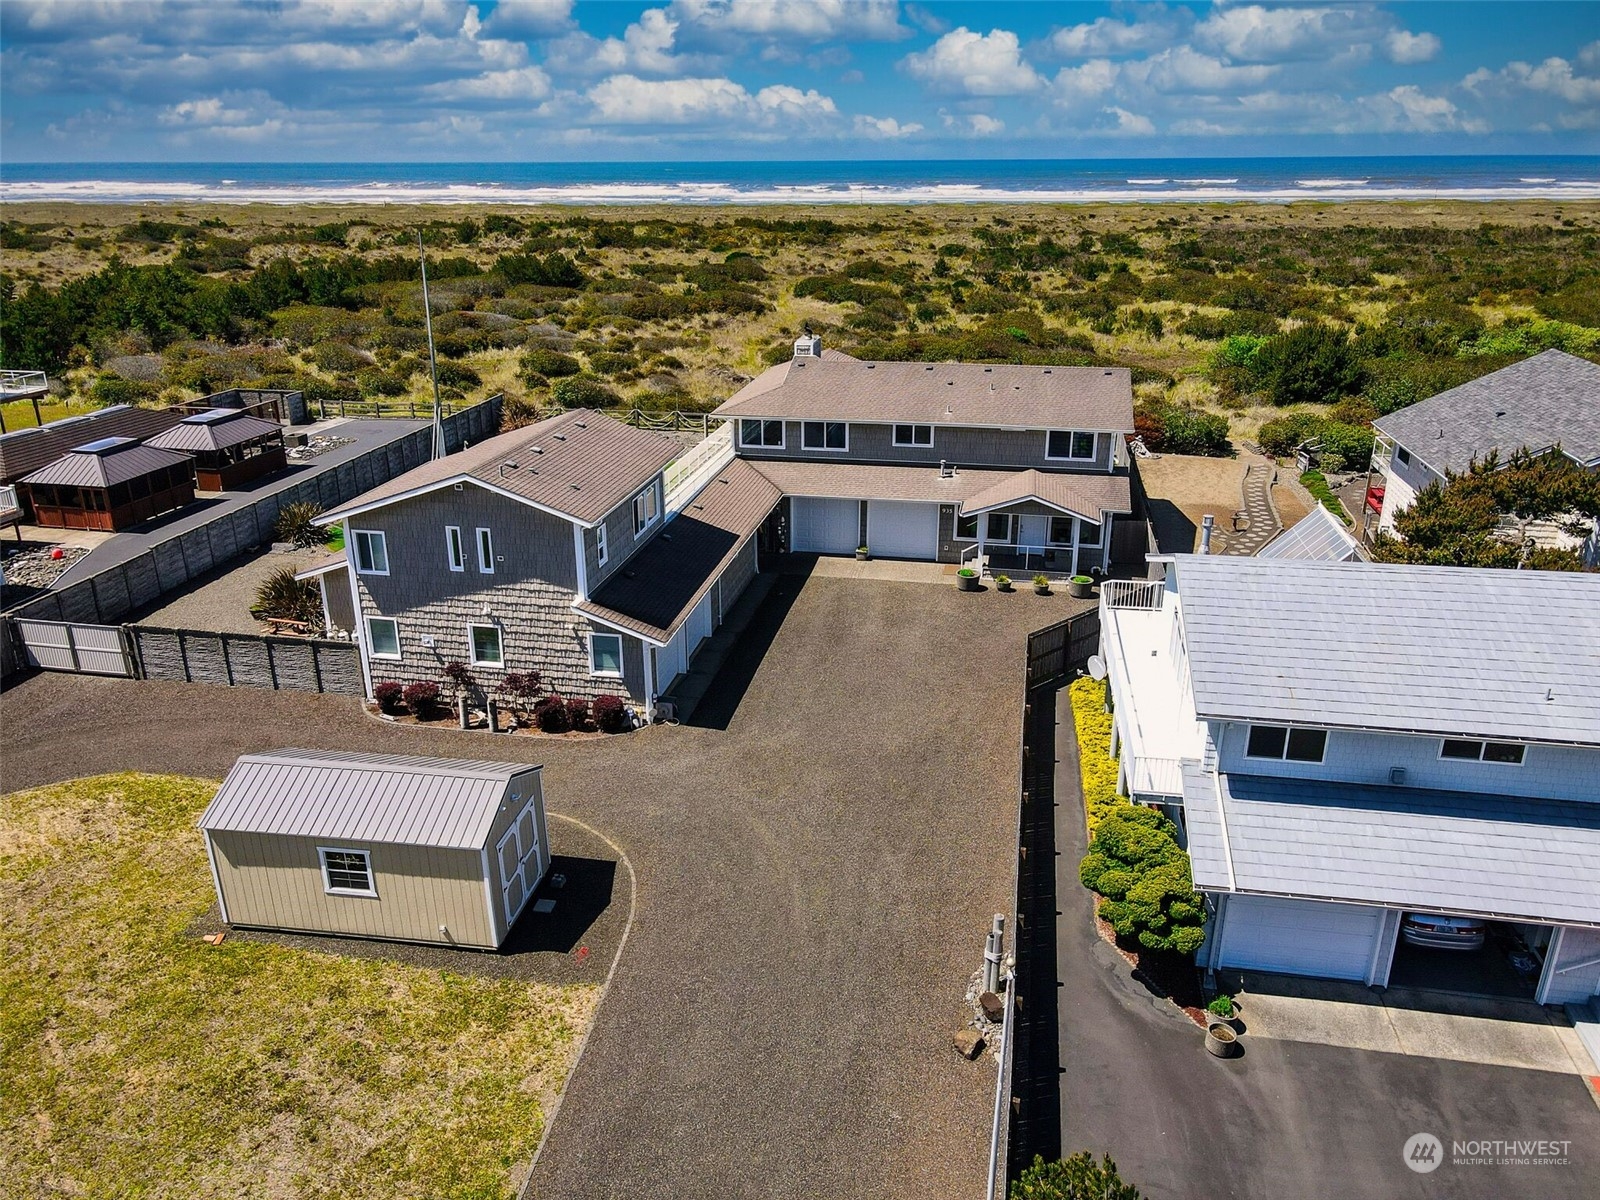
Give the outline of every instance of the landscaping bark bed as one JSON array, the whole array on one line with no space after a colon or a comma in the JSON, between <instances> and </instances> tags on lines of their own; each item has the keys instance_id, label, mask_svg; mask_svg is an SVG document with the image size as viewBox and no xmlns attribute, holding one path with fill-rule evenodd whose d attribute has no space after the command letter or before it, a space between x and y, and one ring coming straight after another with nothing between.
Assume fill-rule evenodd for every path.
<instances>
[{"instance_id":1,"label":"landscaping bark bed","mask_svg":"<svg viewBox=\"0 0 1600 1200\"><path fill-rule=\"evenodd\" d=\"M514 724L510 723L511 714L501 712L496 728L490 731L487 714L481 710L469 710L466 732L487 732L565 740L597 740L617 735L598 730L572 730L556 733L549 733L539 729L529 718L517 717ZM436 714L422 716L406 711L395 713L384 712L378 704L368 701L362 705L367 714L386 723L427 728L460 729L453 709L441 707Z\"/></svg>"},{"instance_id":2,"label":"landscaping bark bed","mask_svg":"<svg viewBox=\"0 0 1600 1200\"><path fill-rule=\"evenodd\" d=\"M1208 1022L1198 971L1193 962L1182 955L1149 951L1131 940L1120 938L1108 922L1096 915L1095 924L1100 937L1114 948L1133 969L1134 978L1154 994L1170 1001L1179 1008L1197 1025L1204 1028Z\"/></svg>"}]
</instances>

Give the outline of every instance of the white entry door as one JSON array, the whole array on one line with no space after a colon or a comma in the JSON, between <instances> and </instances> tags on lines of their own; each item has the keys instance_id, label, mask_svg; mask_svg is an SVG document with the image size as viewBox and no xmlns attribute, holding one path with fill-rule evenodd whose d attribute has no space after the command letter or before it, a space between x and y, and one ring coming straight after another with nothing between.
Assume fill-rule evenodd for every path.
<instances>
[{"instance_id":1,"label":"white entry door","mask_svg":"<svg viewBox=\"0 0 1600 1200\"><path fill-rule=\"evenodd\" d=\"M860 501L810 497L795 497L792 501L791 548L797 553L853 554L860 543L859 515Z\"/></svg>"},{"instance_id":2,"label":"white entry door","mask_svg":"<svg viewBox=\"0 0 1600 1200\"><path fill-rule=\"evenodd\" d=\"M1019 517L1019 529L1017 541L1021 545L1033 548L1039 548L1048 545L1049 517L1042 515L1027 514Z\"/></svg>"},{"instance_id":3,"label":"white entry door","mask_svg":"<svg viewBox=\"0 0 1600 1200\"><path fill-rule=\"evenodd\" d=\"M547 862L541 841L536 801L531 798L496 848L499 860L506 927L508 931L533 893L543 875Z\"/></svg>"},{"instance_id":4,"label":"white entry door","mask_svg":"<svg viewBox=\"0 0 1600 1200\"><path fill-rule=\"evenodd\" d=\"M1219 958L1221 966L1348 980L1365 980L1383 925L1384 909L1376 907L1252 896L1231 895L1227 899Z\"/></svg>"},{"instance_id":5,"label":"white entry door","mask_svg":"<svg viewBox=\"0 0 1600 1200\"><path fill-rule=\"evenodd\" d=\"M931 561L937 558L939 509L938 503L879 500L870 500L868 504L868 526L867 545L874 558L893 558Z\"/></svg>"}]
</instances>

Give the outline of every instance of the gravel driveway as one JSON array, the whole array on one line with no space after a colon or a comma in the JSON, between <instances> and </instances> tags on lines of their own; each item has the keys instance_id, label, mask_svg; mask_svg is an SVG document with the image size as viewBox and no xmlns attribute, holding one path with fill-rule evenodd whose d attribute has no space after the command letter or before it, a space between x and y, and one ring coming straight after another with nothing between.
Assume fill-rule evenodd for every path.
<instances>
[{"instance_id":1,"label":"gravel driveway","mask_svg":"<svg viewBox=\"0 0 1600 1200\"><path fill-rule=\"evenodd\" d=\"M961 1061L948 1040L964 1019L962 997L992 912L1007 911L1014 848L1020 709L1026 631L1069 615L1067 602L1019 593L960 594L949 586L783 576L723 671L726 679L749 682L724 728L658 727L615 739L580 742L524 740L377 724L346 698L56 675L35 676L3 695L5 789L101 771L138 769L220 776L239 753L291 745L542 761L551 808L587 822L622 846L639 877L634 929L533 1178L538 1197L943 1196L981 1195L994 1076L993 1060Z\"/></svg>"}]
</instances>

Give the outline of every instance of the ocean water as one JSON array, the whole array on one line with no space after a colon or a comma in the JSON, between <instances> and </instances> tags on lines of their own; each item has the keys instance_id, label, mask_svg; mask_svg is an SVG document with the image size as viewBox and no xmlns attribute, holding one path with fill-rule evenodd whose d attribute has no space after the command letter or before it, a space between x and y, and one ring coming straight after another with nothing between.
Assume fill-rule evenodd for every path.
<instances>
[{"instance_id":1,"label":"ocean water","mask_svg":"<svg viewBox=\"0 0 1600 1200\"><path fill-rule=\"evenodd\" d=\"M180 163L0 164L0 201L321 203L674 204L832 204L1180 202L1250 201L1600 199L1600 156L1514 157L1459 156L1193 159L714 162L688 163L360 163Z\"/></svg>"}]
</instances>

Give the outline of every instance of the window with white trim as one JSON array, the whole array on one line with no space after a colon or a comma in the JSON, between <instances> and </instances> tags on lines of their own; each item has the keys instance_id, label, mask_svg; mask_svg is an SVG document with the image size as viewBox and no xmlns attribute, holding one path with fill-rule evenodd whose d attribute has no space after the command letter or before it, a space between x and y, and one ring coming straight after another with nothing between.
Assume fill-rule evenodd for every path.
<instances>
[{"instance_id":1,"label":"window with white trim","mask_svg":"<svg viewBox=\"0 0 1600 1200\"><path fill-rule=\"evenodd\" d=\"M1065 516L1050 517L1048 537L1049 541L1052 545L1058 545L1071 546L1073 539L1073 518Z\"/></svg>"},{"instance_id":2,"label":"window with white trim","mask_svg":"<svg viewBox=\"0 0 1600 1200\"><path fill-rule=\"evenodd\" d=\"M1322 729L1252 724L1249 728L1246 757L1313 763L1322 763L1325 754L1327 731Z\"/></svg>"},{"instance_id":3,"label":"window with white trim","mask_svg":"<svg viewBox=\"0 0 1600 1200\"><path fill-rule=\"evenodd\" d=\"M478 527L475 532L478 557L478 570L484 574L494 574L494 556L491 529L484 527Z\"/></svg>"},{"instance_id":4,"label":"window with white trim","mask_svg":"<svg viewBox=\"0 0 1600 1200\"><path fill-rule=\"evenodd\" d=\"M369 616L366 621L369 655L374 658L397 660L401 658L401 650L397 619Z\"/></svg>"},{"instance_id":5,"label":"window with white trim","mask_svg":"<svg viewBox=\"0 0 1600 1200\"><path fill-rule=\"evenodd\" d=\"M848 450L848 423L837 421L807 421L802 424L802 444L805 449L812 450L844 451Z\"/></svg>"},{"instance_id":6,"label":"window with white trim","mask_svg":"<svg viewBox=\"0 0 1600 1200\"><path fill-rule=\"evenodd\" d=\"M382 531L351 530L351 541L354 551L355 570L358 574L389 575L389 567L385 535Z\"/></svg>"},{"instance_id":7,"label":"window with white trim","mask_svg":"<svg viewBox=\"0 0 1600 1200\"><path fill-rule=\"evenodd\" d=\"M894 424L891 443L898 447L931 447L933 443L933 426L917 424Z\"/></svg>"},{"instance_id":8,"label":"window with white trim","mask_svg":"<svg viewBox=\"0 0 1600 1200\"><path fill-rule=\"evenodd\" d=\"M608 560L607 530L603 522L595 527L597 566L605 566Z\"/></svg>"},{"instance_id":9,"label":"window with white trim","mask_svg":"<svg viewBox=\"0 0 1600 1200\"><path fill-rule=\"evenodd\" d=\"M1003 543L1010 543L1012 539L1012 515L1005 513L988 513L984 538L988 541Z\"/></svg>"},{"instance_id":10,"label":"window with white trim","mask_svg":"<svg viewBox=\"0 0 1600 1200\"><path fill-rule=\"evenodd\" d=\"M465 568L464 547L460 528L453 526L446 526L447 558L449 570L453 572L464 572Z\"/></svg>"},{"instance_id":11,"label":"window with white trim","mask_svg":"<svg viewBox=\"0 0 1600 1200\"><path fill-rule=\"evenodd\" d=\"M979 517L975 515L957 515L954 537L960 540L976 540L978 536L978 525Z\"/></svg>"},{"instance_id":12,"label":"window with white trim","mask_svg":"<svg viewBox=\"0 0 1600 1200\"><path fill-rule=\"evenodd\" d=\"M1524 762L1526 746L1520 743L1448 738L1442 740L1439 758L1462 761L1478 761L1510 765L1520 765Z\"/></svg>"},{"instance_id":13,"label":"window with white trim","mask_svg":"<svg viewBox=\"0 0 1600 1200\"><path fill-rule=\"evenodd\" d=\"M376 897L369 852L365 850L319 847L318 851L324 880L326 894Z\"/></svg>"},{"instance_id":14,"label":"window with white trim","mask_svg":"<svg viewBox=\"0 0 1600 1200\"><path fill-rule=\"evenodd\" d=\"M740 421L740 446L751 448L783 448L785 443L784 432L784 422L780 420L744 419Z\"/></svg>"},{"instance_id":15,"label":"window with white trim","mask_svg":"<svg viewBox=\"0 0 1600 1200\"><path fill-rule=\"evenodd\" d=\"M468 624L471 665L500 667L504 665L502 634L499 626L487 624Z\"/></svg>"},{"instance_id":16,"label":"window with white trim","mask_svg":"<svg viewBox=\"0 0 1600 1200\"><path fill-rule=\"evenodd\" d=\"M1091 432L1064 430L1049 430L1047 434L1046 458L1059 460L1082 461L1090 461L1095 458L1096 434Z\"/></svg>"},{"instance_id":17,"label":"window with white trim","mask_svg":"<svg viewBox=\"0 0 1600 1200\"><path fill-rule=\"evenodd\" d=\"M623 673L622 640L621 635L593 632L588 635L591 664L591 675L621 678Z\"/></svg>"},{"instance_id":18,"label":"window with white trim","mask_svg":"<svg viewBox=\"0 0 1600 1200\"><path fill-rule=\"evenodd\" d=\"M1084 519L1080 519L1078 539L1081 546L1095 547L1100 545L1102 540L1102 524Z\"/></svg>"},{"instance_id":19,"label":"window with white trim","mask_svg":"<svg viewBox=\"0 0 1600 1200\"><path fill-rule=\"evenodd\" d=\"M653 483L635 497L633 502L634 530L636 536L654 523L660 513L655 485Z\"/></svg>"},{"instance_id":20,"label":"window with white trim","mask_svg":"<svg viewBox=\"0 0 1600 1200\"><path fill-rule=\"evenodd\" d=\"M1395 448L1394 457L1403 465L1409 465L1411 461L1411 455L1409 451L1403 447L1398 446Z\"/></svg>"}]
</instances>

